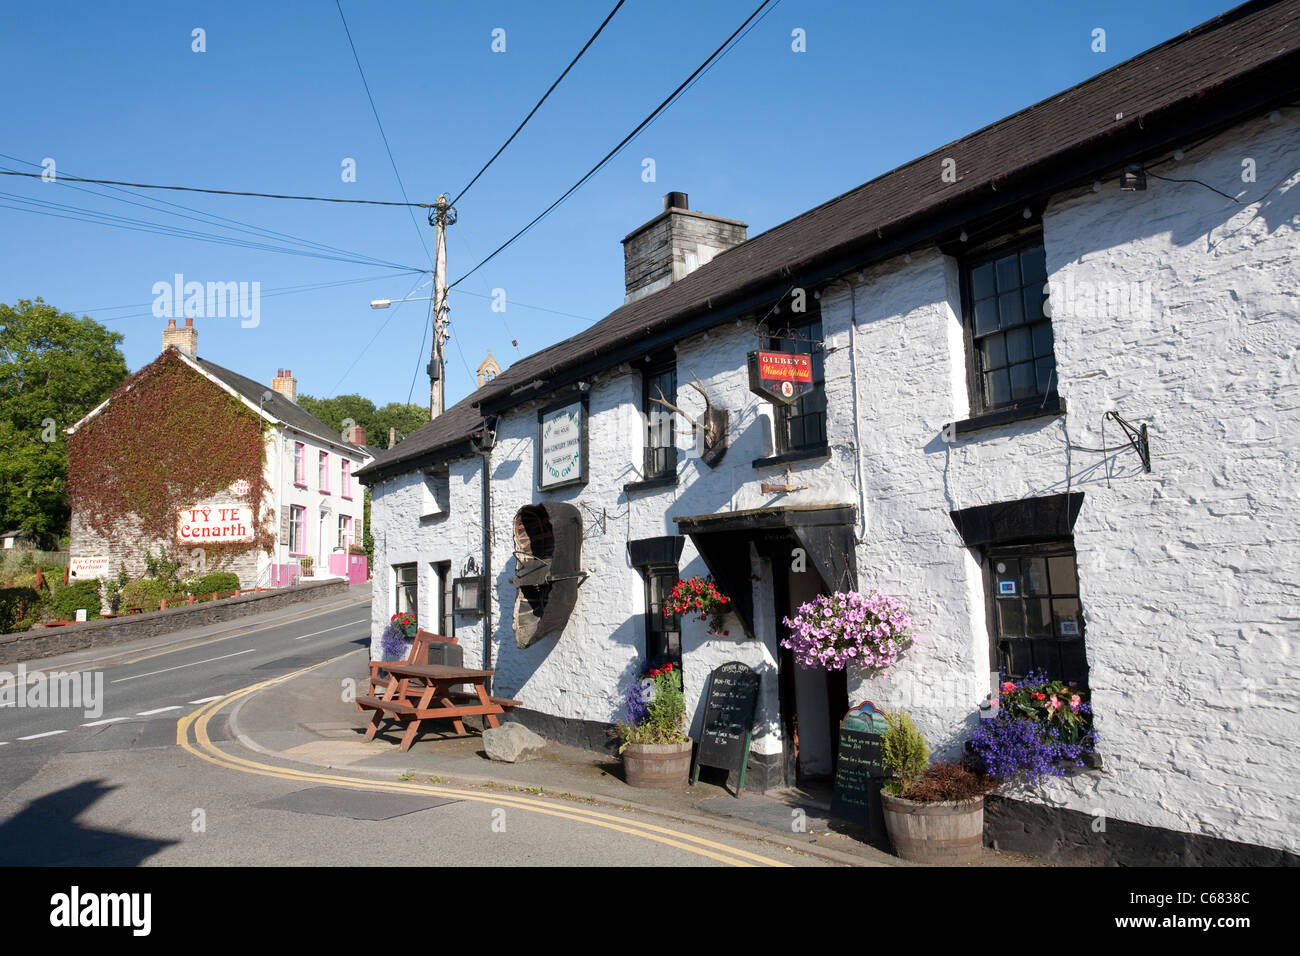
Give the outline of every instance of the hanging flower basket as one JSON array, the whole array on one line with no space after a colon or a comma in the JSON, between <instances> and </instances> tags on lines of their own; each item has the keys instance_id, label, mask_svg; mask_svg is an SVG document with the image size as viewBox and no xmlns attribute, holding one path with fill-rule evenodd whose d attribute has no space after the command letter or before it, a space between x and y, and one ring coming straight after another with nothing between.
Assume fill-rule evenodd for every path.
<instances>
[{"instance_id":1,"label":"hanging flower basket","mask_svg":"<svg viewBox=\"0 0 1300 956\"><path fill-rule=\"evenodd\" d=\"M795 660L806 669L842 670L850 664L863 668L870 675L885 674L913 644L915 637L910 631L912 623L909 615L896 600L872 590L864 594L852 591L821 595L800 606L797 614L783 619L791 634L780 643L794 652Z\"/></svg>"},{"instance_id":2,"label":"hanging flower basket","mask_svg":"<svg viewBox=\"0 0 1300 956\"><path fill-rule=\"evenodd\" d=\"M726 613L730 610L731 600L718 590L711 576L706 578L695 577L678 581L673 587L664 608L664 616L696 614L700 621L708 623L709 633L715 635L730 635L724 627Z\"/></svg>"},{"instance_id":3,"label":"hanging flower basket","mask_svg":"<svg viewBox=\"0 0 1300 956\"><path fill-rule=\"evenodd\" d=\"M410 651L412 641L417 629L416 616L408 612L403 612L393 615L381 636L381 646L386 661L405 660Z\"/></svg>"}]
</instances>

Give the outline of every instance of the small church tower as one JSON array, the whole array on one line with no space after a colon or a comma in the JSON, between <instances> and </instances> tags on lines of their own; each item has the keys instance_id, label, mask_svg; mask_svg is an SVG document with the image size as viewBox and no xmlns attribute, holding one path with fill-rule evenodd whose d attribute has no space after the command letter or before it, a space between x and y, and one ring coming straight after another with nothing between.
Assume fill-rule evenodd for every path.
<instances>
[{"instance_id":1,"label":"small church tower","mask_svg":"<svg viewBox=\"0 0 1300 956\"><path fill-rule=\"evenodd\" d=\"M479 388L492 381L502 372L502 368L492 355L489 348L486 359L481 363L476 372L477 384Z\"/></svg>"}]
</instances>

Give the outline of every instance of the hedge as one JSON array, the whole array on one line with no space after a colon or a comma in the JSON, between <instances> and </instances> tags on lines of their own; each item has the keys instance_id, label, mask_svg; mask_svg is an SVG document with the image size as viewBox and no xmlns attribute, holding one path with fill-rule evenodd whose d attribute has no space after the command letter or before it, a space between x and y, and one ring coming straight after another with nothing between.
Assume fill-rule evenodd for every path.
<instances>
[{"instance_id":1,"label":"hedge","mask_svg":"<svg viewBox=\"0 0 1300 956\"><path fill-rule=\"evenodd\" d=\"M33 588L27 587L0 588L0 633L10 633L28 629L39 612L42 596Z\"/></svg>"},{"instance_id":2,"label":"hedge","mask_svg":"<svg viewBox=\"0 0 1300 956\"><path fill-rule=\"evenodd\" d=\"M205 597L217 593L225 593L240 590L240 583L237 573L225 571L227 572L212 572L189 583L187 587L189 594L198 597Z\"/></svg>"},{"instance_id":3,"label":"hedge","mask_svg":"<svg viewBox=\"0 0 1300 956\"><path fill-rule=\"evenodd\" d=\"M99 584L98 580L86 580L63 586L54 587L50 603L50 608L59 620L74 620L78 609L86 609L88 619L99 617L101 604Z\"/></svg>"}]
</instances>

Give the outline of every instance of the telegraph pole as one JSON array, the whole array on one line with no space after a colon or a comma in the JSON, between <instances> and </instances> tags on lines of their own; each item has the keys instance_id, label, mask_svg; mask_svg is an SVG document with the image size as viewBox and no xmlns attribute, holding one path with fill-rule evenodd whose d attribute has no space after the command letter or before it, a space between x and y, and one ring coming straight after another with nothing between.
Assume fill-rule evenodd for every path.
<instances>
[{"instance_id":1,"label":"telegraph pole","mask_svg":"<svg viewBox=\"0 0 1300 956\"><path fill-rule=\"evenodd\" d=\"M427 370L431 381L430 412L431 421L445 411L445 376L444 345L448 337L449 311L447 300L446 265L446 227L456 222L456 210L449 205L446 194L440 194L435 201L435 208L430 212L429 221L436 231L433 309L433 339L431 357Z\"/></svg>"}]
</instances>

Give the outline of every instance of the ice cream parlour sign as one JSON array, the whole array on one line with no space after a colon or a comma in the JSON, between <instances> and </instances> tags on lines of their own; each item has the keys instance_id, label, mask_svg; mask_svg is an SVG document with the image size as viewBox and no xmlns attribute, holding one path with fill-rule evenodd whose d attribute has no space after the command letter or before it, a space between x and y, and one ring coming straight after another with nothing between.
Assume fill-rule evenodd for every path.
<instances>
[{"instance_id":1,"label":"ice cream parlour sign","mask_svg":"<svg viewBox=\"0 0 1300 956\"><path fill-rule=\"evenodd\" d=\"M227 504L216 504L182 509L178 512L177 529L177 539L181 542L215 542L251 541L255 538L252 509L249 505Z\"/></svg>"},{"instance_id":2,"label":"ice cream parlour sign","mask_svg":"<svg viewBox=\"0 0 1300 956\"><path fill-rule=\"evenodd\" d=\"M579 400L539 410L537 469L537 482L539 489L547 489L585 482L587 457L586 414L585 400Z\"/></svg>"}]
</instances>

